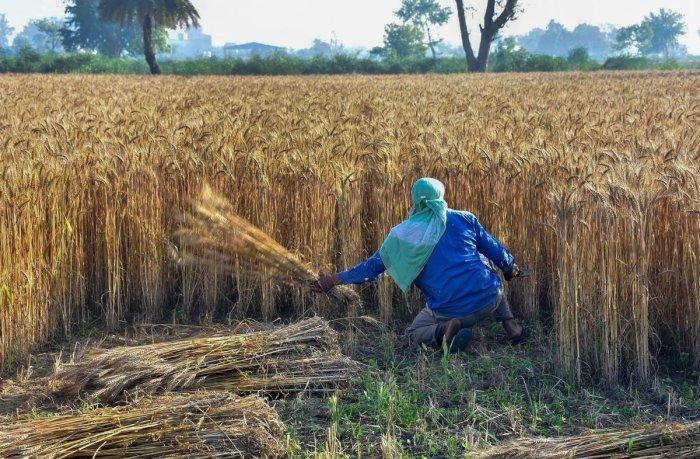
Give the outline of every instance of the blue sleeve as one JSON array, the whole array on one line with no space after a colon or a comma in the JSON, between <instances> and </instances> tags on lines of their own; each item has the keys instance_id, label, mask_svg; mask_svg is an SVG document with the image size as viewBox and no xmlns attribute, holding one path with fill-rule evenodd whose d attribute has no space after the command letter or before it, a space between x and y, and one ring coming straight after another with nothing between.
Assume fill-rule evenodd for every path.
<instances>
[{"instance_id":1,"label":"blue sleeve","mask_svg":"<svg viewBox=\"0 0 700 459\"><path fill-rule=\"evenodd\" d=\"M510 252L497 240L485 230L476 217L474 216L473 218L477 250L493 262L503 273L507 273L512 270L514 262L514 258Z\"/></svg>"},{"instance_id":2,"label":"blue sleeve","mask_svg":"<svg viewBox=\"0 0 700 459\"><path fill-rule=\"evenodd\" d=\"M340 281L344 284L359 284L376 280L386 269L386 268L378 252L378 250L372 257L358 264L354 267L340 273L339 274Z\"/></svg>"}]
</instances>

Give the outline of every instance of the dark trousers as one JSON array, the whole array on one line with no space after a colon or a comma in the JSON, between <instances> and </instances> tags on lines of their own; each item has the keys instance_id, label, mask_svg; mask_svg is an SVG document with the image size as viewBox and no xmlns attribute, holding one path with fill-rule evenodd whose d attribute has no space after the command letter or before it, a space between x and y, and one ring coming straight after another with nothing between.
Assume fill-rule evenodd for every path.
<instances>
[{"instance_id":1,"label":"dark trousers","mask_svg":"<svg viewBox=\"0 0 700 459\"><path fill-rule=\"evenodd\" d=\"M450 321L453 317L440 316L426 307L421 310L412 323L405 331L405 336L410 344L417 344L438 345L436 338L437 331L440 324ZM461 320L462 327L472 327L478 324L487 323L495 321L503 321L514 318L508 302L502 291L501 290L495 300L488 306L463 317L457 317Z\"/></svg>"}]
</instances>

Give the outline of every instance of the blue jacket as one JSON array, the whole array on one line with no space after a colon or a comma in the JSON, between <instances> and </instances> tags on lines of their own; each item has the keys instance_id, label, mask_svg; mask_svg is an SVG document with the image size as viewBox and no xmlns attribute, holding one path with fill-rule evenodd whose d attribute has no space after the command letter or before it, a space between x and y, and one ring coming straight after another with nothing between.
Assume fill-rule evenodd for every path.
<instances>
[{"instance_id":1,"label":"blue jacket","mask_svg":"<svg viewBox=\"0 0 700 459\"><path fill-rule=\"evenodd\" d=\"M424 293L428 307L435 313L448 317L463 317L490 305L496 298L501 287L499 276L486 266L479 255L483 254L506 274L513 269L514 259L510 252L485 230L473 213L449 209L445 231L422 271L413 283ZM386 269L377 251L372 257L350 269L340 273L340 281L345 284L359 284L377 279Z\"/></svg>"}]
</instances>

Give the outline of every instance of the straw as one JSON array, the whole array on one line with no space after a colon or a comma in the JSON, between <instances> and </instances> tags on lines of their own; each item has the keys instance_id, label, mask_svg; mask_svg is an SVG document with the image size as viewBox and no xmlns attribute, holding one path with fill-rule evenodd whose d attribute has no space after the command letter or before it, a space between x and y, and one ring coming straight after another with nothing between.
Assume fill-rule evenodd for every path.
<instances>
[{"instance_id":1,"label":"straw","mask_svg":"<svg viewBox=\"0 0 700 459\"><path fill-rule=\"evenodd\" d=\"M96 409L88 411L13 422L0 426L0 457L10 458L22 457L63 458L73 457L208 458L215 457L224 458L273 457L281 455L283 446L280 440L285 429L277 414L265 401L257 396L240 397L226 392L203 392L144 398L130 406Z\"/></svg>"},{"instance_id":2,"label":"straw","mask_svg":"<svg viewBox=\"0 0 700 459\"><path fill-rule=\"evenodd\" d=\"M700 457L700 419L692 422L668 424L652 424L625 430L612 430L594 431L578 436L549 439L520 439L484 452L480 457L487 458L507 458L518 459L541 458L606 458L610 457L621 458L665 458L687 459Z\"/></svg>"},{"instance_id":3,"label":"straw","mask_svg":"<svg viewBox=\"0 0 700 459\"><path fill-rule=\"evenodd\" d=\"M228 390L240 393L258 392L329 391L348 381L357 364L341 354L336 334L324 319L315 317L272 330L243 334L186 339L139 346L118 347L107 350L93 350L77 362L62 364L49 379L49 390L56 395L74 397L82 392L105 403L117 401L128 392L152 394L169 391L182 391L200 388Z\"/></svg>"}]
</instances>

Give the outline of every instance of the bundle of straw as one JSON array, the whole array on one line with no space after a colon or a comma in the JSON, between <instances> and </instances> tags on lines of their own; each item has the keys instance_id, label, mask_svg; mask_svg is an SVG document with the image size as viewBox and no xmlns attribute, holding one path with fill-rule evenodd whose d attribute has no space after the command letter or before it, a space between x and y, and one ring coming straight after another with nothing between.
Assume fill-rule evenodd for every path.
<instances>
[{"instance_id":1,"label":"bundle of straw","mask_svg":"<svg viewBox=\"0 0 700 459\"><path fill-rule=\"evenodd\" d=\"M291 286L307 287L318 279L318 273L271 237L235 213L230 203L205 184L198 199L192 203L191 210L182 216L182 225L175 235L178 242L178 251L175 255L178 262L185 264L195 264L212 266L235 273L243 266L251 272L261 276L270 278ZM360 298L354 289L348 286L342 285L333 288L327 293L333 300L353 311L362 306Z\"/></svg>"},{"instance_id":2,"label":"bundle of straw","mask_svg":"<svg viewBox=\"0 0 700 459\"><path fill-rule=\"evenodd\" d=\"M225 458L274 457L284 452L280 439L285 429L277 414L264 400L257 396L240 397L226 392L203 392L145 398L132 405L112 408L100 408L75 414L63 414L51 417L18 421L0 426L0 457L8 458L21 457L63 458L70 457L130 457Z\"/></svg>"},{"instance_id":3,"label":"bundle of straw","mask_svg":"<svg viewBox=\"0 0 700 459\"><path fill-rule=\"evenodd\" d=\"M349 380L356 363L341 354L336 334L322 318L316 317L272 330L244 334L186 339L139 346L120 347L107 350L93 350L78 362L61 365L49 380L49 390L56 395L75 396L84 391L90 396L106 403L118 400L126 392L151 394L167 391L180 391L199 388L227 390L244 393L261 391L282 392L303 390L322 391L330 390Z\"/></svg>"},{"instance_id":4,"label":"bundle of straw","mask_svg":"<svg viewBox=\"0 0 700 459\"><path fill-rule=\"evenodd\" d=\"M515 458L519 459L540 458L606 458L610 457L621 458L659 458L663 457L681 459L700 458L700 420L687 423L665 424L652 424L633 429L618 431L612 430L596 431L579 436L550 439L522 439L488 450L479 457L487 458Z\"/></svg>"}]
</instances>

